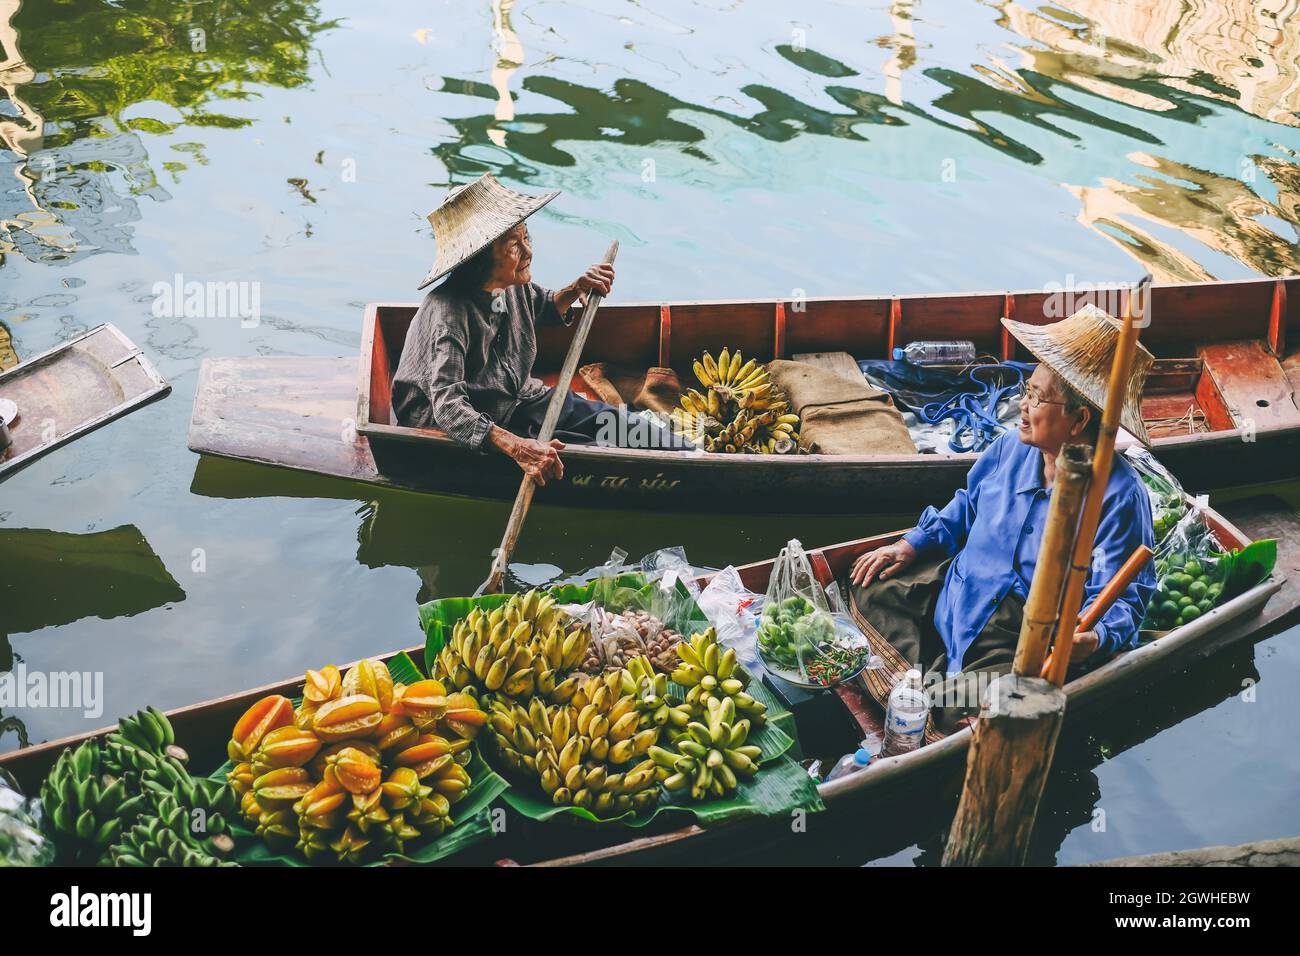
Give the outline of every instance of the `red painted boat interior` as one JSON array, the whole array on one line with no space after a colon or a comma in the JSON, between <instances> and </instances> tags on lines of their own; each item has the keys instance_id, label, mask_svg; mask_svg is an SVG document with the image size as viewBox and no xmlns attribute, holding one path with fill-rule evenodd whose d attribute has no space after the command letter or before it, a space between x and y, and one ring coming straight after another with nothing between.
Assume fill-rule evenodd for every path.
<instances>
[{"instance_id":1,"label":"red painted boat interior","mask_svg":"<svg viewBox=\"0 0 1300 956\"><path fill-rule=\"evenodd\" d=\"M590 334L583 360L632 367L671 366L688 386L695 383L691 365L705 350L716 354L724 347L766 360L810 352L845 351L857 358L887 358L893 346L924 339L970 339L981 353L996 359L1032 360L1000 324L1003 315L1041 326L1066 316L1051 292L1029 292L815 300L603 305ZM1189 415L1199 431L1300 425L1292 380L1300 375L1300 349L1287 353L1287 341L1300 342L1300 278L1153 287L1149 327L1141 331L1141 341L1157 358L1145 390L1143 413L1155 438L1189 434ZM392 376L416 307L412 305L372 306L375 329L369 365L370 424L389 424ZM537 375L553 386L572 335L571 327L539 328ZM1089 296L1074 295L1070 311L1090 302L1115 313L1122 309L1126 293L1102 289ZM589 395L582 379L574 377L574 390Z\"/></svg>"}]
</instances>

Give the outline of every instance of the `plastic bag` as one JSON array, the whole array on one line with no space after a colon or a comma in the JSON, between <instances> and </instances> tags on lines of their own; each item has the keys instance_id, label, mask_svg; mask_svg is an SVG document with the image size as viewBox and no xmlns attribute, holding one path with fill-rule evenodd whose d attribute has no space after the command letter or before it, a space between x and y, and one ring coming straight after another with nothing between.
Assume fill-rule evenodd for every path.
<instances>
[{"instance_id":1,"label":"plastic bag","mask_svg":"<svg viewBox=\"0 0 1300 956\"><path fill-rule=\"evenodd\" d=\"M616 548L594 584L592 604L585 609L584 618L592 633L588 653L581 666L584 671L593 673L620 668L633 656L646 656L657 669L668 672L676 666L676 646L693 610L694 594L698 592L693 573L682 549L674 548L653 553L639 562L643 578L651 580L641 589L621 585L619 575L629 570L625 565L626 552Z\"/></svg>"},{"instance_id":2,"label":"plastic bag","mask_svg":"<svg viewBox=\"0 0 1300 956\"><path fill-rule=\"evenodd\" d=\"M1182 486L1147 449L1138 444L1125 450L1125 457L1138 473L1148 493L1151 505L1155 540L1158 546L1182 519L1188 511L1187 496Z\"/></svg>"},{"instance_id":3,"label":"plastic bag","mask_svg":"<svg viewBox=\"0 0 1300 956\"><path fill-rule=\"evenodd\" d=\"M50 865L55 855L55 847L41 833L41 809L39 800L25 798L13 777L6 770L0 769L0 868Z\"/></svg>"},{"instance_id":4,"label":"plastic bag","mask_svg":"<svg viewBox=\"0 0 1300 956\"><path fill-rule=\"evenodd\" d=\"M1197 619L1221 602L1229 568L1228 556L1221 549L1203 518L1201 510L1208 501L1201 497L1178 522L1156 549L1155 562L1158 584L1152 595L1140 629L1161 632L1168 631Z\"/></svg>"},{"instance_id":5,"label":"plastic bag","mask_svg":"<svg viewBox=\"0 0 1300 956\"><path fill-rule=\"evenodd\" d=\"M757 618L761 612L766 597L746 589L734 566L729 566L713 576L698 598L699 606L715 630L719 643L735 649L738 659L747 666L761 665L756 644Z\"/></svg>"},{"instance_id":6,"label":"plastic bag","mask_svg":"<svg viewBox=\"0 0 1300 956\"><path fill-rule=\"evenodd\" d=\"M773 566L757 632L757 642L760 658L767 668L781 678L800 685L829 687L858 674L869 661L869 644L845 612L837 590L830 597L817 581L806 553L797 539L792 539L780 553ZM832 599L839 605L833 612Z\"/></svg>"}]
</instances>

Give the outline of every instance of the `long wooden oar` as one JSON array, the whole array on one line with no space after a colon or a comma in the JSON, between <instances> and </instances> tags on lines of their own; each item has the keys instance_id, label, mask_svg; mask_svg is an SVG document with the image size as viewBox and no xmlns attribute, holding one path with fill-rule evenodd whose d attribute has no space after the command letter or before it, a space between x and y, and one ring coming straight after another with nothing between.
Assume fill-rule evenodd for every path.
<instances>
[{"instance_id":1,"label":"long wooden oar","mask_svg":"<svg viewBox=\"0 0 1300 956\"><path fill-rule=\"evenodd\" d=\"M603 295L591 293L588 297L551 398L537 438L543 445L550 442L569 392L587 338ZM525 475L518 491L500 547L497 552L490 575L476 592L475 596L500 592L507 566L516 544L536 489L536 484L531 476ZM608 248L603 260L604 264L613 264L619 247L618 241L614 240Z\"/></svg>"}]
</instances>

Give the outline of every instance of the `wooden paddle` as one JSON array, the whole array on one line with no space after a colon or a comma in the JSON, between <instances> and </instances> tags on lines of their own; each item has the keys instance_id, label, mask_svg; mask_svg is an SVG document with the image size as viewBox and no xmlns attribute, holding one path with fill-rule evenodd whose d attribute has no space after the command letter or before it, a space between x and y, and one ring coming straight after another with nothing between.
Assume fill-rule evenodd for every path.
<instances>
[{"instance_id":1,"label":"wooden paddle","mask_svg":"<svg viewBox=\"0 0 1300 956\"><path fill-rule=\"evenodd\" d=\"M547 444L552 440L560 415L571 388L571 384L596 313L603 296L592 292L588 297L551 398L537 438L540 443ZM475 596L500 592L507 566L516 544L536 489L536 484L531 476L525 475L516 496L500 547L496 553L490 575L476 591ZM619 247L618 240L613 240L602 261L606 264L613 264Z\"/></svg>"}]
</instances>

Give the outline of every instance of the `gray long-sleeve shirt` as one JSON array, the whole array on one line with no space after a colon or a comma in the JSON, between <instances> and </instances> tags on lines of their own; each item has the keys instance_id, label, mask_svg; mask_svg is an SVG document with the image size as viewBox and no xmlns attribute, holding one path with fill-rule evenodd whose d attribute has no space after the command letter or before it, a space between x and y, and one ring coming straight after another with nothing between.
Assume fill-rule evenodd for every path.
<instances>
[{"instance_id":1,"label":"gray long-sleeve shirt","mask_svg":"<svg viewBox=\"0 0 1300 956\"><path fill-rule=\"evenodd\" d=\"M537 324L566 324L554 303L553 293L534 283L508 287L497 296L485 291L448 291L445 284L428 292L409 328L393 383L392 402L399 425L442 428L455 442L477 449L482 447L493 424L504 424L520 402L537 398L547 388L531 374L537 351L535 329Z\"/></svg>"}]
</instances>

